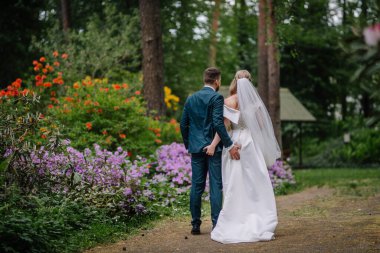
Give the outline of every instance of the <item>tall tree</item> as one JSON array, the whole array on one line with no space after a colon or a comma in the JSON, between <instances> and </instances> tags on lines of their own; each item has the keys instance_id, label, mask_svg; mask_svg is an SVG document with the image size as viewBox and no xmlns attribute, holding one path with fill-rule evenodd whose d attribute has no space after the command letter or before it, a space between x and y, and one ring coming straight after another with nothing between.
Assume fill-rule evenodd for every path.
<instances>
[{"instance_id":1,"label":"tall tree","mask_svg":"<svg viewBox=\"0 0 380 253\"><path fill-rule=\"evenodd\" d=\"M67 34L70 28L70 22L71 24L70 15L70 0L61 0L61 8L62 22L62 26L63 30L67 36Z\"/></svg>"},{"instance_id":2,"label":"tall tree","mask_svg":"<svg viewBox=\"0 0 380 253\"><path fill-rule=\"evenodd\" d=\"M258 91L266 107L268 108L268 70L267 55L266 34L267 33L266 28L266 13L267 9L266 4L266 0L259 0L259 11L258 34Z\"/></svg>"},{"instance_id":3,"label":"tall tree","mask_svg":"<svg viewBox=\"0 0 380 253\"><path fill-rule=\"evenodd\" d=\"M165 112L164 93L163 86L163 59L162 36L160 17L160 0L140 0L139 4L141 24L142 49L143 59L142 63L143 77L143 94L146 101L149 112L155 111L159 115L163 115Z\"/></svg>"},{"instance_id":4,"label":"tall tree","mask_svg":"<svg viewBox=\"0 0 380 253\"><path fill-rule=\"evenodd\" d=\"M272 121L274 129L275 134L280 146L281 146L281 131L280 108L280 80L279 57L276 30L275 11L274 7L273 0L267 0L267 10L268 8L267 24L268 62L268 99L269 111Z\"/></svg>"},{"instance_id":5,"label":"tall tree","mask_svg":"<svg viewBox=\"0 0 380 253\"><path fill-rule=\"evenodd\" d=\"M365 90L364 89L362 93L362 97L361 101L360 101L363 112L364 117L370 117L372 113L372 105L370 97L370 94ZM368 13L368 7L367 0L362 0L361 3L361 11L359 19L360 19L360 23L361 27L365 27L367 25ZM379 6L380 8L380 3Z\"/></svg>"},{"instance_id":6,"label":"tall tree","mask_svg":"<svg viewBox=\"0 0 380 253\"><path fill-rule=\"evenodd\" d=\"M217 52L216 48L217 42L217 37L216 37L218 30L219 20L220 12L220 8L221 0L214 0L215 5L214 6L212 21L211 28L211 33L210 40L211 38L210 45L209 65L210 66L215 66L216 64L216 54Z\"/></svg>"}]
</instances>

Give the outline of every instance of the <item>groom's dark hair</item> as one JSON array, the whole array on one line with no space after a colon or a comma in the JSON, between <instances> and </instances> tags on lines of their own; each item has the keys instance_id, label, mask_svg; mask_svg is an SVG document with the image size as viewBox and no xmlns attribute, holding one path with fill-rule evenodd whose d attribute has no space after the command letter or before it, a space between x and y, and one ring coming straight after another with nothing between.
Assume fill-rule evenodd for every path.
<instances>
[{"instance_id":1,"label":"groom's dark hair","mask_svg":"<svg viewBox=\"0 0 380 253\"><path fill-rule=\"evenodd\" d=\"M220 70L214 67L209 67L211 68L207 68L204 72L203 79L204 79L204 83L208 84L212 84L217 80L220 78L221 74Z\"/></svg>"}]
</instances>

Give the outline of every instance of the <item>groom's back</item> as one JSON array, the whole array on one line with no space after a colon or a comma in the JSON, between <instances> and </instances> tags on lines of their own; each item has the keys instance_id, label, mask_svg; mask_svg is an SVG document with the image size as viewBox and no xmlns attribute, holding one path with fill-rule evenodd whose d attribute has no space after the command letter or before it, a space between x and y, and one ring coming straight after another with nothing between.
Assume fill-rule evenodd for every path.
<instances>
[{"instance_id":1,"label":"groom's back","mask_svg":"<svg viewBox=\"0 0 380 253\"><path fill-rule=\"evenodd\" d=\"M221 95L214 91L208 87L204 87L204 88L190 96L187 100L185 106L188 113L189 119L189 145L188 149L190 153L198 153L202 152L204 147L210 144L215 134L212 122L213 102Z\"/></svg>"}]
</instances>

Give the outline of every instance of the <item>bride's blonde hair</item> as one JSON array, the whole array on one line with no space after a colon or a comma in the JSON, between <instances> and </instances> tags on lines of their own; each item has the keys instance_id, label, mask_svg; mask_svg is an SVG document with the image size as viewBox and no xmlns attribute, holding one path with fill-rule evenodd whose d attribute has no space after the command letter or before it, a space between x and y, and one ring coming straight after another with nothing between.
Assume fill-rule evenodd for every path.
<instances>
[{"instance_id":1,"label":"bride's blonde hair","mask_svg":"<svg viewBox=\"0 0 380 253\"><path fill-rule=\"evenodd\" d=\"M237 93L237 80L242 78L246 78L250 80L252 82L251 78L251 74L246 70L240 70L236 72L235 76L230 85L229 89L230 95L233 95Z\"/></svg>"}]
</instances>

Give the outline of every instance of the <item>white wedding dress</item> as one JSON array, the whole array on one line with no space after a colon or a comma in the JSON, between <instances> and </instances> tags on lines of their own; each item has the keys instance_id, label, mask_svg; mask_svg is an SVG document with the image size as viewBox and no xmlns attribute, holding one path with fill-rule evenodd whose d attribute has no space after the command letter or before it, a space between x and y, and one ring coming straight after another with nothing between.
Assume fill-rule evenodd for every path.
<instances>
[{"instance_id":1,"label":"white wedding dress","mask_svg":"<svg viewBox=\"0 0 380 253\"><path fill-rule=\"evenodd\" d=\"M231 138L234 142L242 145L240 152L240 160L231 160L229 152L224 149L222 155L222 169L223 191L224 196L223 207L220 213L217 224L211 233L211 238L216 241L227 244L230 243L265 241L274 239L274 232L278 222L276 206L274 194L267 168L263 154L253 139L251 133L239 111L225 106L225 116L231 120L232 128L230 132Z\"/></svg>"}]
</instances>

